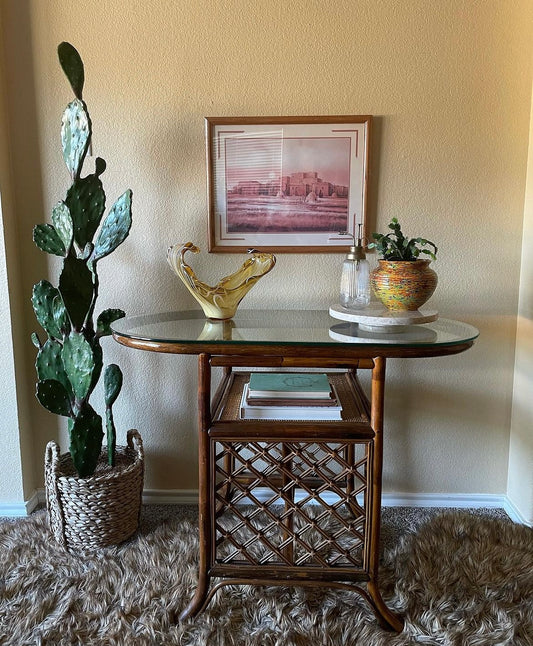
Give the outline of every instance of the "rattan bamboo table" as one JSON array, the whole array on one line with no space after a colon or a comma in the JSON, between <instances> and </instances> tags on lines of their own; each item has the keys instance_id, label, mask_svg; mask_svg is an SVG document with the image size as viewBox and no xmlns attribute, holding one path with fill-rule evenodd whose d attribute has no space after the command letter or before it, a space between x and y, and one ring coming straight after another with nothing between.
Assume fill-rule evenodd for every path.
<instances>
[{"instance_id":1,"label":"rattan bamboo table","mask_svg":"<svg viewBox=\"0 0 533 646\"><path fill-rule=\"evenodd\" d=\"M378 586L379 541L383 451L383 416L386 359L393 358L435 357L460 353L471 347L479 332L470 325L446 319L407 328L393 334L370 333L358 328L357 323L336 321L325 311L240 311L231 321L219 322L206 320L201 312L187 311L125 318L113 323L113 338L129 347L156 352L198 355L199 509L200 560L198 585L193 598L180 615L181 620L201 612L221 585L244 584L300 586L326 586L355 591L368 601L381 625L400 632L404 620L390 610L383 601ZM242 420L239 416L241 391L251 368L314 369L329 372L343 406L342 421ZM360 370L371 370L370 397L366 396L357 376ZM221 367L221 380L212 398L212 367ZM213 577L221 580L211 587Z\"/></svg>"}]
</instances>

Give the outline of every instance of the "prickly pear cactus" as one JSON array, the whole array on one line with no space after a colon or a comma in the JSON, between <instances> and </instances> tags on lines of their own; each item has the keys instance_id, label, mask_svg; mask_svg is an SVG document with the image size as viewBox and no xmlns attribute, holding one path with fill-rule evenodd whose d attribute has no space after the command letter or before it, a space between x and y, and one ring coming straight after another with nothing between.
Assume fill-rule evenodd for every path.
<instances>
[{"instance_id":1,"label":"prickly pear cactus","mask_svg":"<svg viewBox=\"0 0 533 646\"><path fill-rule=\"evenodd\" d=\"M114 466L116 442L116 435L112 410L113 405L120 392L122 386L123 376L119 367L115 364L111 364L107 366L104 376L104 385L106 408L106 419L107 441L108 461L111 466Z\"/></svg>"},{"instance_id":2,"label":"prickly pear cactus","mask_svg":"<svg viewBox=\"0 0 533 646\"><path fill-rule=\"evenodd\" d=\"M72 87L75 97L67 106L62 117L61 134L63 157L72 181L65 198L54 206L51 216L52 224L41 224L34 227L33 240L42 251L64 258L57 288L44 279L33 287L32 303L36 318L48 337L43 343L37 333L32 333L32 341L38 350L36 361L37 383L36 396L40 403L52 413L68 417L71 456L80 477L88 477L94 472L101 450L104 433L102 418L88 402L101 376L103 365L103 355L100 339L111 334L111 324L126 314L120 309L107 309L100 313L94 323L95 309L99 289L98 262L117 248L128 236L131 225L132 191L128 190L118 198L104 219L106 197L100 177L107 167L104 159L96 158L94 173L81 177L84 162L90 145L92 126L88 110L82 96L85 77L83 63L79 54L71 44L64 42L58 46L59 61ZM104 382L108 462L113 467L116 438L112 407L122 387L122 374L118 366L111 364L105 369Z\"/></svg>"}]
</instances>

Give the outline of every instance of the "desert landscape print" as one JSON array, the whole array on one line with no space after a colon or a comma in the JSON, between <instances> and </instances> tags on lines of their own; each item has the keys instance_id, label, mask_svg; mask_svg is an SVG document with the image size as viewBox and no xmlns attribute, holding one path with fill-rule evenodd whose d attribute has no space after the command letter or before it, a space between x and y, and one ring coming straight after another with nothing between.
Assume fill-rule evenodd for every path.
<instances>
[{"instance_id":1,"label":"desert landscape print","mask_svg":"<svg viewBox=\"0 0 533 646\"><path fill-rule=\"evenodd\" d=\"M349 138L339 137L254 137L229 137L225 139L226 213L227 233L311 233L334 232L347 229L351 142Z\"/></svg>"}]
</instances>

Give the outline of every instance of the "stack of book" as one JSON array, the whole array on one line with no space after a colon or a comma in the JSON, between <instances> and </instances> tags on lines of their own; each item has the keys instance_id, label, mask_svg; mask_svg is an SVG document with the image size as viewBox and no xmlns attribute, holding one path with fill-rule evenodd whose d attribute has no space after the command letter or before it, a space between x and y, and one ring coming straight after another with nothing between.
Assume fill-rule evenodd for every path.
<instances>
[{"instance_id":1,"label":"stack of book","mask_svg":"<svg viewBox=\"0 0 533 646\"><path fill-rule=\"evenodd\" d=\"M326 374L306 373L279 373L264 372L251 374L249 383L244 386L240 409L240 418L245 419L316 420L341 420L342 407L334 387L330 382Z\"/></svg>"}]
</instances>

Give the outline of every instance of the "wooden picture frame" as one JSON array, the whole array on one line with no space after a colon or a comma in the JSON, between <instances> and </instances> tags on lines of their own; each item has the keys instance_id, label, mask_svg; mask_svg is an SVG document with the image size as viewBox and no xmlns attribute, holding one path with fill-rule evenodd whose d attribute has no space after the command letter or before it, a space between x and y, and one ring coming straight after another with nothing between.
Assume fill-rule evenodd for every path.
<instances>
[{"instance_id":1,"label":"wooden picture frame","mask_svg":"<svg viewBox=\"0 0 533 646\"><path fill-rule=\"evenodd\" d=\"M356 237L359 223L365 235L370 143L372 116L262 117L205 117L209 209L208 230L210 252L242 253L252 248L273 252L342 252L351 244L351 238L338 233L343 230Z\"/></svg>"}]
</instances>

